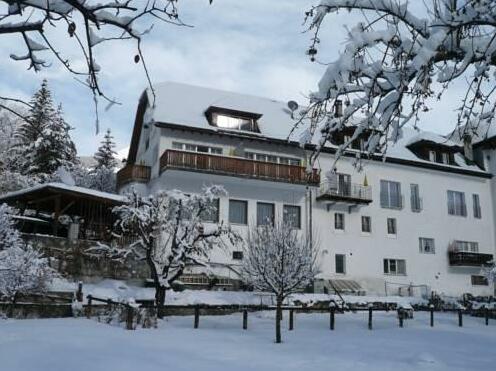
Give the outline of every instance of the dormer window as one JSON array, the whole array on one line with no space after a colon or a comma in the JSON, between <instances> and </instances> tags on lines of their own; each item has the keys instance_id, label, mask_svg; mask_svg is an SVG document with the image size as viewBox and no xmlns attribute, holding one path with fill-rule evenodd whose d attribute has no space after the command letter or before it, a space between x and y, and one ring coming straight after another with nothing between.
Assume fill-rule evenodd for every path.
<instances>
[{"instance_id":1,"label":"dormer window","mask_svg":"<svg viewBox=\"0 0 496 371\"><path fill-rule=\"evenodd\" d=\"M455 154L461 150L458 147L444 144L445 143L438 143L428 140L422 139L413 142L408 145L408 147L415 155L421 159L431 162L448 165L452 165L457 166L455 159Z\"/></svg>"},{"instance_id":2,"label":"dormer window","mask_svg":"<svg viewBox=\"0 0 496 371\"><path fill-rule=\"evenodd\" d=\"M257 121L262 115L253 113L240 111L229 109L211 106L205 113L210 125L223 129L253 132L259 133Z\"/></svg>"}]
</instances>

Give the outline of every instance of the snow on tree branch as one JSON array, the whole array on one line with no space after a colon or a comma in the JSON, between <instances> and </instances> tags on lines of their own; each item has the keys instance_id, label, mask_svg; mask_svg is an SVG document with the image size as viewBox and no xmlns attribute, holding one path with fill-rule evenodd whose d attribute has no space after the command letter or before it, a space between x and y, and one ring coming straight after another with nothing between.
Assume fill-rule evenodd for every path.
<instances>
[{"instance_id":1,"label":"snow on tree branch","mask_svg":"<svg viewBox=\"0 0 496 371\"><path fill-rule=\"evenodd\" d=\"M173 282L179 278L188 264L208 266L209 258L209 252L216 246L222 247L239 239L237 235L221 222L218 222L218 198L226 194L225 190L219 186L205 187L200 194L187 195L178 190L163 191L154 196L144 197L135 192L128 195L128 202L124 205L113 208L118 217L117 225L122 234L137 239L130 246L124 247L99 245L86 251L90 254L104 256L123 262L127 259L141 260L147 262L156 290L156 302L159 306L164 304L166 290L170 289Z\"/></svg>"},{"instance_id":2,"label":"snow on tree branch","mask_svg":"<svg viewBox=\"0 0 496 371\"><path fill-rule=\"evenodd\" d=\"M475 134L480 123L487 124L493 120L496 108L494 76L496 69L496 2L487 0L433 0L422 3L425 8L420 18L412 13L412 2L400 0L323 0L305 14L313 35L308 53L312 61L317 60L322 25L330 15L345 11L355 11L363 14L364 20L349 30L347 43L339 58L330 64L319 83L318 91L312 94L310 107L303 112L298 124L307 126L302 139L307 142L316 135L318 142L318 147L313 156L314 161L319 154L321 147L327 143L332 135L344 126L352 125L358 128L356 134L341 147L339 154L345 149L364 131L372 132L364 148L365 153L384 152L389 142L393 142L399 137L402 125L413 121L415 126L421 113L429 110L427 100L431 98L439 100L454 81L461 79L468 81L467 91L458 109L457 127L461 132L461 136ZM338 101L346 104L342 115L335 115L335 107Z\"/></svg>"},{"instance_id":3,"label":"snow on tree branch","mask_svg":"<svg viewBox=\"0 0 496 371\"><path fill-rule=\"evenodd\" d=\"M117 102L104 94L99 78L100 67L97 62L96 47L104 43L131 40L136 41L136 53L133 60L137 63L142 63L144 71L152 92L153 90L141 47L141 39L153 26L154 21L166 22L177 25L185 25L179 18L177 0L151 0L147 1L133 0L101 0L97 2L92 1L70 0L0 0L0 35L18 35L24 46L24 50L9 53L12 60L29 62L29 68L38 71L52 64L45 58L49 55L63 65L68 72L81 78L77 79L91 90L96 106L100 97L112 103ZM79 52L79 56L84 62L85 68L79 69L58 47L58 42L63 35L63 31ZM56 36L47 32L49 28L57 28ZM97 132L98 130L98 109L97 111ZM0 101L0 108L4 104Z\"/></svg>"}]
</instances>

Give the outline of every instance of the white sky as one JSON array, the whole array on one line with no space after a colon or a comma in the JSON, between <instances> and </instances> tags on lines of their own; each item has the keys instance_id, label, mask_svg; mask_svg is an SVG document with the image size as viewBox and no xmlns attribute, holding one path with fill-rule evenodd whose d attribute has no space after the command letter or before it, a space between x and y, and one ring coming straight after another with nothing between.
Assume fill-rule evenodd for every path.
<instances>
[{"instance_id":1,"label":"white sky","mask_svg":"<svg viewBox=\"0 0 496 371\"><path fill-rule=\"evenodd\" d=\"M304 14L316 1L304 0L214 0L213 5L208 5L208 0L179 1L181 15L184 22L195 26L191 28L157 23L152 31L144 40L144 51L153 82L176 81L274 98L283 101L292 99L304 103L306 95L315 88L325 68L323 64L311 63L305 53L312 34L305 33ZM38 74L27 70L26 62L14 62L8 56L12 53L22 54L24 50L18 38L1 37L0 48L4 52L0 60L0 95L28 97L36 90L44 77L48 78L56 101L63 103L66 119L75 129L72 133L80 155L91 155L97 148L102 135L96 136L94 108L90 92L80 84L54 60L47 58L53 64L50 68ZM138 98L147 84L141 65L133 63L135 48L133 43L112 43L98 46L96 60L102 66L101 81L107 94L123 104L104 112L105 102L101 103L101 131L111 127L119 149L129 146ZM341 13L327 18L322 34L320 57L322 61L331 62L343 48L346 37L345 25L349 28L362 19L360 14ZM459 101L463 86L459 84L446 94L442 101L431 105L434 109L423 116L421 127L444 135L454 127L456 115L454 110ZM69 51L73 39L69 39L63 29L58 35L64 38L60 44Z\"/></svg>"}]
</instances>

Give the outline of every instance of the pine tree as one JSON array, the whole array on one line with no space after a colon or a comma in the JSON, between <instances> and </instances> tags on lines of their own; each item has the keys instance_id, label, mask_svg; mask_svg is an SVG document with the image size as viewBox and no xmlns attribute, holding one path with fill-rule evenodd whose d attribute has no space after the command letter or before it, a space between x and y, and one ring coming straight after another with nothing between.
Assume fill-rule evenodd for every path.
<instances>
[{"instance_id":1,"label":"pine tree","mask_svg":"<svg viewBox=\"0 0 496 371\"><path fill-rule=\"evenodd\" d=\"M117 166L117 162L115 158L116 153L114 149L116 145L111 134L110 129L107 129L104 139L101 144L94 156L94 157L97 162L95 169L99 169L104 168L109 169L113 169Z\"/></svg>"},{"instance_id":2,"label":"pine tree","mask_svg":"<svg viewBox=\"0 0 496 371\"><path fill-rule=\"evenodd\" d=\"M31 107L28 118L18 131L19 144L16 153L19 163L18 167L21 172L26 175L39 176L41 180L50 178L59 167L64 167L70 170L77 162L77 154L75 146L69 134L71 127L65 122L61 105L55 110L54 105L48 85L47 81L43 80L41 87L34 95L31 101Z\"/></svg>"}]
</instances>

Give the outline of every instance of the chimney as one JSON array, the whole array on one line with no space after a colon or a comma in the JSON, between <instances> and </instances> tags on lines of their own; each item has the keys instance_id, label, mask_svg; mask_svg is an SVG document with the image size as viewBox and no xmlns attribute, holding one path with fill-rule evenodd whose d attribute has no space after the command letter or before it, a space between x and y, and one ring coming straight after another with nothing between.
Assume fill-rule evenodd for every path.
<instances>
[{"instance_id":1,"label":"chimney","mask_svg":"<svg viewBox=\"0 0 496 371\"><path fill-rule=\"evenodd\" d=\"M469 134L465 134L463 137L463 146L464 155L468 160L473 161L474 161L473 150L472 143L472 139L470 135Z\"/></svg>"},{"instance_id":2,"label":"chimney","mask_svg":"<svg viewBox=\"0 0 496 371\"><path fill-rule=\"evenodd\" d=\"M343 115L343 104L342 100L336 100L334 104L334 106L335 112L334 110L335 117L342 117Z\"/></svg>"}]
</instances>

